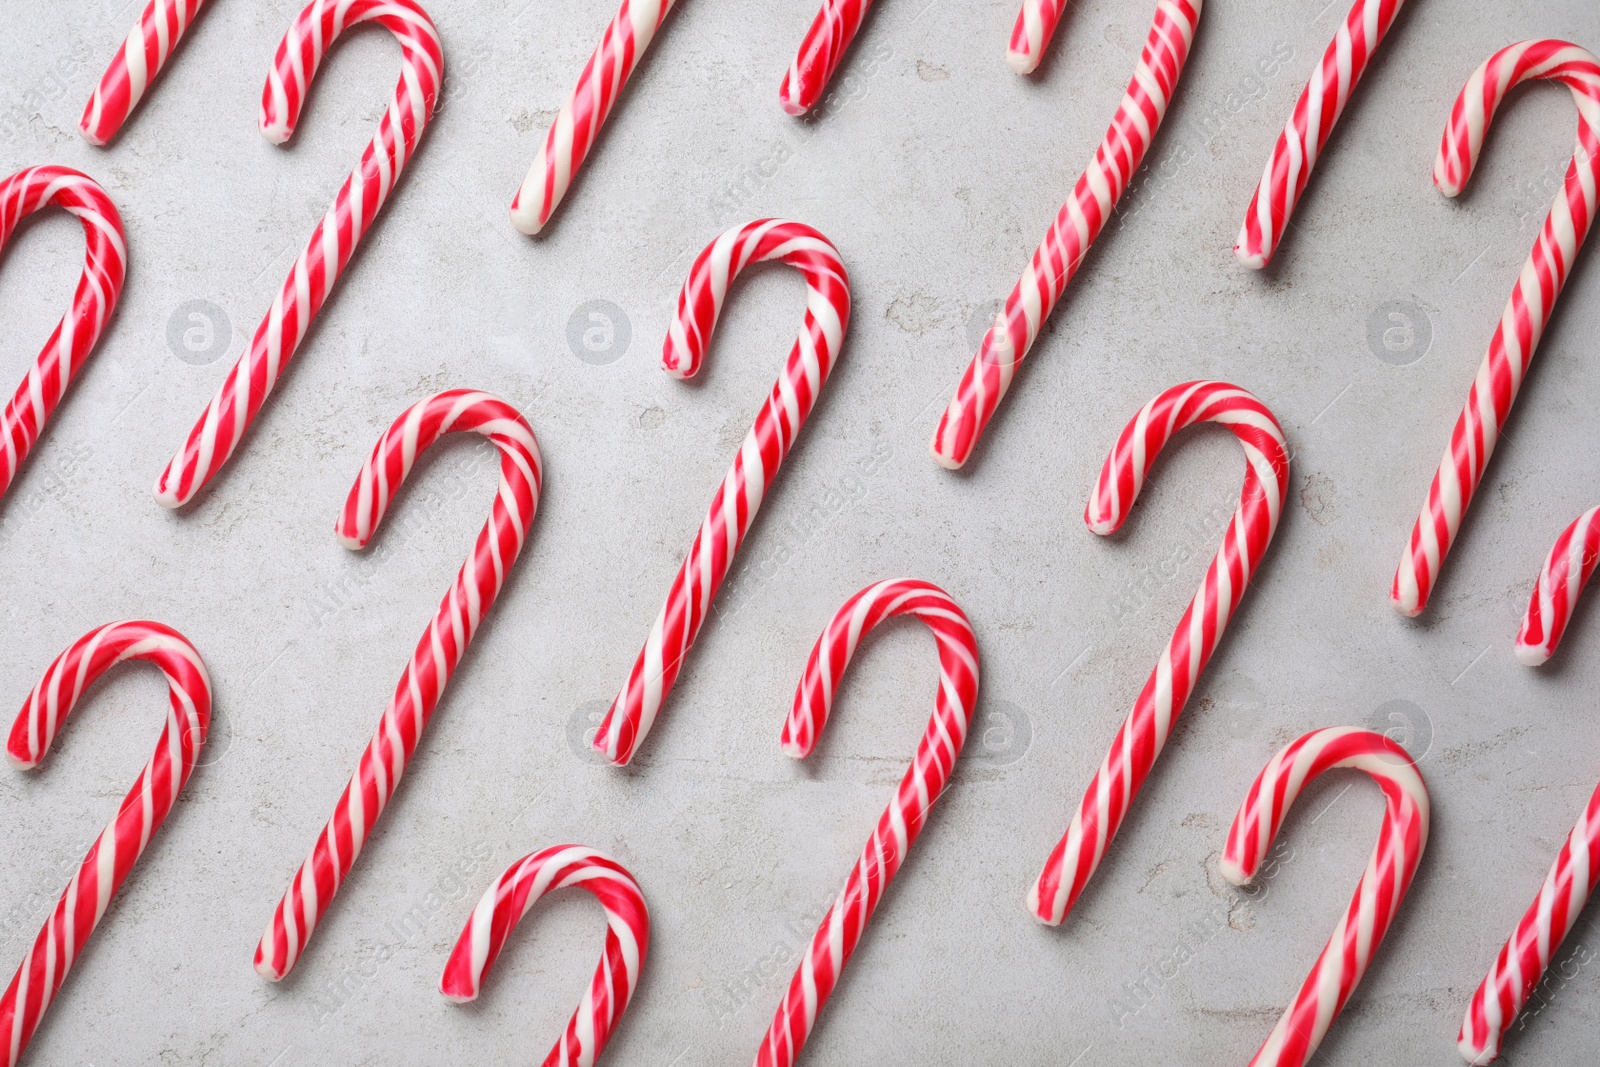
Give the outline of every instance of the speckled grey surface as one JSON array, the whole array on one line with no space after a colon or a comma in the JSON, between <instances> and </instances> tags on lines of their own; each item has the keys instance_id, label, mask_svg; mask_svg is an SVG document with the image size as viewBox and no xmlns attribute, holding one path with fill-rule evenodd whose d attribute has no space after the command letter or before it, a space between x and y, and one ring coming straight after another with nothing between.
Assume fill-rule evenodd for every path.
<instances>
[{"instance_id":1,"label":"speckled grey surface","mask_svg":"<svg viewBox=\"0 0 1600 1067\"><path fill-rule=\"evenodd\" d=\"M1226 827L1252 777L1280 744L1318 725L1378 723L1419 755L1436 803L1433 839L1404 912L1318 1063L1452 1065L1460 1012L1600 776L1595 624L1586 610L1550 667L1522 668L1510 646L1531 582L1556 532L1597 499L1594 268L1578 269L1427 618L1408 622L1387 606L1386 585L1450 426L1570 151L1575 116L1562 90L1524 90L1503 117L1472 190L1450 203L1430 186L1431 157L1458 86L1498 46L1548 35L1600 47L1600 14L1589 0L1412 0L1334 137L1276 266L1263 275L1238 268L1230 245L1267 151L1345 5L1219 0L1204 15L1190 68L1146 171L1054 317L968 472L952 476L927 458L926 441L990 308L1007 291L1098 140L1128 78L1152 3L1086 0L1070 12L1042 74L1023 80L1002 62L1014 0L882 0L847 60L837 105L819 122L780 113L775 89L814 7L689 0L670 18L552 227L536 241L513 232L504 208L612 9L609 0L433 0L452 87L411 168L234 464L186 513L158 509L148 487L236 356L389 99L397 50L380 30L356 34L327 65L294 143L274 148L255 132L259 87L294 3L215 0L120 141L96 151L73 128L94 76L137 12L121 0L14 3L0 24L0 159L79 166L103 182L127 220L130 279L111 328L0 512L0 697L18 704L52 656L93 624L146 615L186 631L211 664L218 719L203 765L76 968L30 1050L32 1064L497 1064L540 1060L590 977L602 924L591 900L563 895L529 918L476 1007L448 1005L435 989L448 948L489 875L526 850L572 839L611 851L636 872L653 906L651 959L606 1063L688 1067L749 1061L808 933L879 814L924 723L936 670L929 640L911 623L875 638L853 672L830 735L804 767L780 754L777 733L810 644L835 606L871 579L906 574L943 584L971 613L984 656L980 732L807 1048L809 1064L1245 1064L1297 986L1358 879L1382 806L1375 788L1337 775L1313 788L1286 829L1285 862L1253 900L1226 887L1215 870ZM481 520L494 481L486 444L453 441L427 460L367 559L339 548L330 529L348 486L380 430L410 402L446 386L479 386L524 405L544 447L548 488L527 550L453 684L394 803L294 976L272 987L249 967L255 940L345 781L406 658ZM840 366L745 546L751 568L712 621L636 766L617 772L588 755L582 736L627 671L705 506L799 322L801 282L777 269L740 286L701 384L671 381L654 362L689 258L721 228L764 214L795 217L834 237L854 278L855 316ZM1126 532L1100 541L1079 520L1085 493L1122 422L1161 387L1202 376L1245 384L1273 406L1295 447L1291 500L1265 568L1095 883L1064 928L1037 927L1021 900L1214 550L1200 516L1236 496L1241 458L1226 433L1195 431L1164 460ZM84 708L41 773L0 772L0 944L8 968L148 753L162 696L153 671L123 669ZM28 225L0 266L4 366L18 376L63 306L82 259L76 225L57 214ZM1513 1064L1591 1062L1600 1005L1589 917L1506 1058ZM1247 74L1259 57L1287 54L1272 77Z\"/></svg>"}]
</instances>

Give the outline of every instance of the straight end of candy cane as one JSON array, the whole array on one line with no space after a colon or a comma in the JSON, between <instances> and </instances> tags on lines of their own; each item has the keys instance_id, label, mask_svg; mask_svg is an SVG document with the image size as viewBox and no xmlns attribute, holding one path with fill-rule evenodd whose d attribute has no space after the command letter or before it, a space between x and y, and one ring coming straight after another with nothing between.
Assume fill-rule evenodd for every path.
<instances>
[{"instance_id":1,"label":"straight end of candy cane","mask_svg":"<svg viewBox=\"0 0 1600 1067\"><path fill-rule=\"evenodd\" d=\"M528 236L536 236L541 232L545 220L540 219L537 213L526 210L522 205L522 200L520 193L514 200L509 211L511 222L518 231Z\"/></svg>"},{"instance_id":2,"label":"straight end of candy cane","mask_svg":"<svg viewBox=\"0 0 1600 1067\"><path fill-rule=\"evenodd\" d=\"M152 489L153 498L159 505L170 510L176 509L187 503L193 494L183 494L177 490L179 481L170 468L158 478Z\"/></svg>"},{"instance_id":3,"label":"straight end of candy cane","mask_svg":"<svg viewBox=\"0 0 1600 1067\"><path fill-rule=\"evenodd\" d=\"M1414 618L1420 615L1427 605L1414 576L1409 573L1409 560L1396 571L1389 596L1391 604L1399 613L1408 618Z\"/></svg>"},{"instance_id":4,"label":"straight end of candy cane","mask_svg":"<svg viewBox=\"0 0 1600 1067\"><path fill-rule=\"evenodd\" d=\"M1242 234L1234 249L1234 254L1237 260L1246 268L1258 271L1264 269L1271 260L1271 255L1263 249L1251 247L1246 237Z\"/></svg>"},{"instance_id":5,"label":"straight end of candy cane","mask_svg":"<svg viewBox=\"0 0 1600 1067\"><path fill-rule=\"evenodd\" d=\"M457 988L455 984L451 982L451 971L447 970L445 978L441 982L440 991L442 996L449 1001L456 1004L463 1004L472 1002L477 999L478 990L469 988Z\"/></svg>"},{"instance_id":6,"label":"straight end of candy cane","mask_svg":"<svg viewBox=\"0 0 1600 1067\"><path fill-rule=\"evenodd\" d=\"M113 133L103 136L96 132L92 125L91 113L87 110L79 123L79 131L84 140L89 144L96 147L105 147Z\"/></svg>"},{"instance_id":7,"label":"straight end of candy cane","mask_svg":"<svg viewBox=\"0 0 1600 1067\"><path fill-rule=\"evenodd\" d=\"M30 757L26 752L20 753L14 748L8 747L6 755L9 763L16 768L23 770L32 770L38 766L40 760Z\"/></svg>"},{"instance_id":8,"label":"straight end of candy cane","mask_svg":"<svg viewBox=\"0 0 1600 1067\"><path fill-rule=\"evenodd\" d=\"M814 105L816 101L808 101L796 87L799 79L794 79L791 74L786 74L779 90L779 105L785 113L794 117L803 117Z\"/></svg>"},{"instance_id":9,"label":"straight end of candy cane","mask_svg":"<svg viewBox=\"0 0 1600 1067\"><path fill-rule=\"evenodd\" d=\"M358 536L352 536L336 529L335 534L337 540L340 545L348 550L357 551L366 548L367 540Z\"/></svg>"},{"instance_id":10,"label":"straight end of candy cane","mask_svg":"<svg viewBox=\"0 0 1600 1067\"><path fill-rule=\"evenodd\" d=\"M265 942L257 947L253 966L257 974L267 981L276 983L282 980L288 973L288 968L280 970L268 959L265 949ZM267 936L271 935L270 929Z\"/></svg>"},{"instance_id":11,"label":"straight end of candy cane","mask_svg":"<svg viewBox=\"0 0 1600 1067\"><path fill-rule=\"evenodd\" d=\"M1497 1035L1480 1044L1471 1041L1464 1028L1457 1042L1458 1052L1466 1063L1478 1067L1485 1067L1498 1057L1500 1050L1500 1043Z\"/></svg>"},{"instance_id":12,"label":"straight end of candy cane","mask_svg":"<svg viewBox=\"0 0 1600 1067\"><path fill-rule=\"evenodd\" d=\"M1234 860L1226 855L1219 860L1219 872L1230 884L1241 887L1249 884L1253 872L1248 872Z\"/></svg>"},{"instance_id":13,"label":"straight end of candy cane","mask_svg":"<svg viewBox=\"0 0 1600 1067\"><path fill-rule=\"evenodd\" d=\"M1514 655L1519 662L1527 666L1534 667L1540 666L1547 662L1552 656L1554 649L1542 643L1526 642L1520 635L1514 647Z\"/></svg>"},{"instance_id":14,"label":"straight end of candy cane","mask_svg":"<svg viewBox=\"0 0 1600 1067\"><path fill-rule=\"evenodd\" d=\"M1026 898L1026 905L1030 914L1039 924L1050 927L1058 927L1064 920L1067 909L1064 895L1057 890L1051 893L1048 902L1044 899L1046 894L1045 883L1047 872L1044 872L1029 889Z\"/></svg>"},{"instance_id":15,"label":"straight end of candy cane","mask_svg":"<svg viewBox=\"0 0 1600 1067\"><path fill-rule=\"evenodd\" d=\"M930 442L929 450L932 457L939 465L948 470L959 470L964 464L966 456L959 457L944 450L940 437L937 433Z\"/></svg>"},{"instance_id":16,"label":"straight end of candy cane","mask_svg":"<svg viewBox=\"0 0 1600 1067\"><path fill-rule=\"evenodd\" d=\"M1040 57L1030 49L1018 50L1012 47L1008 47L1006 57L1007 64L1012 71L1020 75L1032 74L1040 64Z\"/></svg>"},{"instance_id":17,"label":"straight end of candy cane","mask_svg":"<svg viewBox=\"0 0 1600 1067\"><path fill-rule=\"evenodd\" d=\"M976 434L967 427L970 420L958 392L943 414L930 442L930 454L939 465L949 470L957 470L963 467L969 458L976 442Z\"/></svg>"},{"instance_id":18,"label":"straight end of candy cane","mask_svg":"<svg viewBox=\"0 0 1600 1067\"><path fill-rule=\"evenodd\" d=\"M272 144L282 144L288 141L292 135L294 130L293 126L279 119L268 120L264 118L259 124L259 129L262 136Z\"/></svg>"}]
</instances>

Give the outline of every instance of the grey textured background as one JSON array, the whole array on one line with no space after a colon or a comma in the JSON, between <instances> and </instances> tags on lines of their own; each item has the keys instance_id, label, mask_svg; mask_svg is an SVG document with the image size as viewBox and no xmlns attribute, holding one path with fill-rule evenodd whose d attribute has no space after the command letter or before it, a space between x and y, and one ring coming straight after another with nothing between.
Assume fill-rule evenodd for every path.
<instances>
[{"instance_id":1,"label":"grey textured background","mask_svg":"<svg viewBox=\"0 0 1600 1067\"><path fill-rule=\"evenodd\" d=\"M1597 495L1592 437L1595 270L1577 271L1427 618L1407 622L1386 604L1387 583L1459 405L1570 153L1575 115L1559 88L1519 92L1459 204L1432 190L1430 166L1451 101L1472 68L1505 43L1550 35L1600 47L1600 17L1590 0L1412 0L1335 135L1276 267L1258 276L1235 265L1230 246L1267 152L1346 5L1227 0L1205 12L1189 70L1147 168L1056 314L968 473L937 469L924 446L993 303L1007 292L1103 132L1130 73L1154 4L1085 0L1068 15L1043 72L1023 80L1003 65L1015 0L882 0L846 61L827 117L800 123L779 112L775 89L815 7L689 0L671 17L546 236L523 239L504 217L513 190L613 9L610 0L433 0L448 62L447 100L398 190L241 453L196 507L170 515L148 488L236 356L390 98L398 52L382 31L359 32L327 64L294 142L274 148L255 129L268 59L298 4L215 0L118 143L96 151L74 131L83 100L138 9L128 2L13 3L0 28L0 151L7 171L48 161L80 167L104 183L127 220L130 278L113 324L0 511L5 627L0 693L18 705L50 659L88 627L126 616L171 622L200 646L216 682L217 725L203 765L76 968L31 1049L35 1064L419 1064L538 1061L594 967L602 922L587 896L551 899L521 929L478 1006L452 1007L435 990L448 948L489 876L525 851L571 839L609 850L636 872L652 904L654 943L637 998L605 1061L661 1067L743 1062L752 1056L800 949L870 830L924 725L936 671L929 641L913 623L884 632L860 657L828 739L804 767L782 756L776 737L809 646L836 605L870 580L904 574L943 584L974 618L983 654L982 717L962 766L822 1019L806 1063L1244 1064L1265 1036L1343 909L1372 842L1382 801L1356 776L1319 782L1288 823L1278 871L1252 899L1222 884L1215 860L1246 786L1277 747L1315 726L1374 723L1419 755L1436 803L1432 843L1402 916L1317 1062L1451 1065L1461 1011L1600 776L1592 613L1546 669L1517 665L1510 642L1548 544ZM367 558L338 547L331 523L377 434L410 402L452 385L484 388L525 406L547 456L547 491L529 545L437 715L402 790L294 976L272 987L249 968L254 941L333 803L486 508L494 478L487 444L451 441L427 459ZM588 757L581 737L625 675L714 488L799 323L801 282L773 269L740 286L700 384L671 381L655 361L689 258L723 228L767 213L808 221L838 242L854 280L855 312L842 362L745 547L752 574L730 589L636 766L620 773ZM1237 381L1272 405L1295 447L1291 498L1267 564L1090 893L1061 930L1035 926L1021 901L1216 546L1200 516L1235 499L1242 460L1225 432L1195 431L1164 459L1126 532L1102 542L1080 523L1083 499L1121 424L1160 388L1199 376ZM149 751L163 697L153 671L122 669L85 705L41 773L1 772L0 945L9 968ZM17 376L61 311L82 262L77 225L56 212L26 227L0 268L5 364ZM1600 1010L1592 918L1584 918L1508 1062L1587 1060ZM611 352L569 345L596 299L614 304ZM1270 78L1247 72L1274 51L1293 53ZM1414 330L1374 346L1396 310Z\"/></svg>"}]
</instances>

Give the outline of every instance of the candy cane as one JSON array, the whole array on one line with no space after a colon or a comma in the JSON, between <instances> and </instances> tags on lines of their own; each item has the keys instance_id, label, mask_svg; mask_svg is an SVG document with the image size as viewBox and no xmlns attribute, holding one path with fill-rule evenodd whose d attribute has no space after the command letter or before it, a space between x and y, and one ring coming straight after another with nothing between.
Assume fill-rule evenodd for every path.
<instances>
[{"instance_id":1,"label":"candy cane","mask_svg":"<svg viewBox=\"0 0 1600 1067\"><path fill-rule=\"evenodd\" d=\"M1404 0L1356 0L1302 93L1266 164L1265 172L1248 208L1234 252L1246 267L1261 269L1272 259L1326 143L1371 60L1404 5Z\"/></svg>"},{"instance_id":2,"label":"candy cane","mask_svg":"<svg viewBox=\"0 0 1600 1067\"><path fill-rule=\"evenodd\" d=\"M1504 1035L1514 1022L1548 969L1551 959L1572 930L1600 878L1600 788L1596 790L1555 859L1535 899L1517 925L1472 998L1458 1035L1458 1051L1470 1064L1487 1065L1499 1056Z\"/></svg>"},{"instance_id":3,"label":"candy cane","mask_svg":"<svg viewBox=\"0 0 1600 1067\"><path fill-rule=\"evenodd\" d=\"M808 284L803 325L777 380L719 488L625 684L600 725L594 744L613 763L626 765L651 728L706 617L713 600L771 484L825 384L842 345L850 310L849 279L836 247L818 231L799 223L765 218L727 231L703 250L690 269L663 350L662 365L669 374L686 380L698 373L731 282L751 264L777 259L799 270Z\"/></svg>"},{"instance_id":4,"label":"candy cane","mask_svg":"<svg viewBox=\"0 0 1600 1067\"><path fill-rule=\"evenodd\" d=\"M1430 815L1429 793L1418 768L1403 748L1380 733L1354 728L1330 728L1307 733L1274 756L1253 784L1232 825L1220 866L1222 875L1235 885L1246 885L1258 869L1290 808L1307 784L1328 770L1347 767L1363 771L1375 780L1385 796L1386 812L1380 835L1349 906L1298 993L1252 1061L1250 1067L1302 1067L1313 1055L1363 976L1405 898L1428 839Z\"/></svg>"},{"instance_id":5,"label":"candy cane","mask_svg":"<svg viewBox=\"0 0 1600 1067\"><path fill-rule=\"evenodd\" d=\"M415 0L313 0L297 17L280 44L263 93L260 130L272 143L284 143L293 133L311 83L328 49L348 27L374 21L396 35L402 48L402 72L392 100L372 140L309 239L252 340L156 484L153 494L162 506L177 507L189 502L226 464L267 399L360 242L397 183L431 117L443 75L443 58L435 26Z\"/></svg>"},{"instance_id":6,"label":"candy cane","mask_svg":"<svg viewBox=\"0 0 1600 1067\"><path fill-rule=\"evenodd\" d=\"M1583 590L1592 576L1600 559L1600 506L1587 511L1564 530L1551 549L1535 585L1515 646L1516 657L1526 665L1537 666L1547 661L1557 649Z\"/></svg>"},{"instance_id":7,"label":"candy cane","mask_svg":"<svg viewBox=\"0 0 1600 1067\"><path fill-rule=\"evenodd\" d=\"M447 963L441 979L441 993L454 1002L468 1002L477 998L484 975L492 968L512 930L546 892L576 886L594 895L605 910L608 926L601 962L572 1019L544 1062L544 1067L591 1067L602 1052L633 995L649 944L649 917L643 894L630 872L609 856L585 846L569 844L551 847L526 856L509 866L489 887L470 916Z\"/></svg>"},{"instance_id":8,"label":"candy cane","mask_svg":"<svg viewBox=\"0 0 1600 1067\"><path fill-rule=\"evenodd\" d=\"M150 0L129 34L121 50L114 56L93 93L80 120L80 132L89 143L99 146L106 144L116 135L177 46L206 0Z\"/></svg>"},{"instance_id":9,"label":"candy cane","mask_svg":"<svg viewBox=\"0 0 1600 1067\"><path fill-rule=\"evenodd\" d=\"M346 548L359 549L367 544L420 454L446 433L472 431L487 437L501 452L499 488L488 519L428 629L421 636L374 734L320 836L279 903L255 953L255 970L270 980L279 980L292 969L394 792L450 678L482 620L486 617L523 545L536 510L542 478L542 460L533 429L511 405L486 393L449 389L411 406L381 437L350 491L335 532Z\"/></svg>"},{"instance_id":10,"label":"candy cane","mask_svg":"<svg viewBox=\"0 0 1600 1067\"><path fill-rule=\"evenodd\" d=\"M1081 176L983 340L978 353L966 369L938 425L930 447L935 460L951 470L966 464L1042 327L1109 218L1157 133L1187 60L1202 7L1202 0L1160 0L1136 71L1089 168Z\"/></svg>"},{"instance_id":11,"label":"candy cane","mask_svg":"<svg viewBox=\"0 0 1600 1067\"><path fill-rule=\"evenodd\" d=\"M124 621L101 626L77 640L51 664L14 721L7 745L8 756L18 767L32 769L44 758L61 726L89 686L111 667L128 660L147 660L163 672L169 687L169 711L154 752L114 816L90 848L0 1000L0 1042L4 1043L3 1067L16 1065L43 1017L109 905L187 782L210 724L211 688L205 665L192 644L175 630L152 621Z\"/></svg>"},{"instance_id":12,"label":"candy cane","mask_svg":"<svg viewBox=\"0 0 1600 1067\"><path fill-rule=\"evenodd\" d=\"M119 298L125 274L126 246L119 212L99 184L78 171L56 165L26 168L0 182L0 250L6 245L21 219L47 206L57 206L76 216L82 224L86 240L85 264L68 311L64 314L11 399L0 413L0 445L4 450L0 479L0 497L7 491L67 389L95 347Z\"/></svg>"},{"instance_id":13,"label":"candy cane","mask_svg":"<svg viewBox=\"0 0 1600 1067\"><path fill-rule=\"evenodd\" d=\"M1395 576L1390 596L1399 611L1413 617L1423 611L1529 367L1537 345L1593 222L1600 175L1600 59L1581 47L1560 40L1525 41L1498 52L1473 74L1455 103L1435 167L1434 182L1446 196L1456 196L1470 178L1494 114L1510 89L1530 79L1555 80L1569 87L1579 111L1578 145L1563 185L1509 301L1456 424Z\"/></svg>"},{"instance_id":14,"label":"candy cane","mask_svg":"<svg viewBox=\"0 0 1600 1067\"><path fill-rule=\"evenodd\" d=\"M1065 0L1024 0L1013 29L1007 51L1007 64L1018 74L1029 74L1037 69L1064 13Z\"/></svg>"},{"instance_id":15,"label":"candy cane","mask_svg":"<svg viewBox=\"0 0 1600 1067\"><path fill-rule=\"evenodd\" d=\"M978 693L978 648L969 621L960 607L940 588L924 581L902 579L878 582L853 595L831 619L811 653L780 740L786 754L801 760L811 753L826 722L840 682L863 636L887 619L909 614L918 618L931 629L937 642L940 674L934 710L912 762L835 902L822 920L782 1000L756 1058L756 1067L789 1067L795 1062L883 895L924 826L928 811L941 795L966 738Z\"/></svg>"},{"instance_id":16,"label":"candy cane","mask_svg":"<svg viewBox=\"0 0 1600 1067\"><path fill-rule=\"evenodd\" d=\"M525 234L536 235L549 221L581 167L622 90L674 4L672 0L623 0L618 13L603 33L601 41L583 69L578 82L550 129L510 207L512 225Z\"/></svg>"},{"instance_id":17,"label":"candy cane","mask_svg":"<svg viewBox=\"0 0 1600 1067\"><path fill-rule=\"evenodd\" d=\"M1281 512L1290 468L1286 442L1274 415L1255 396L1235 386L1217 382L1192 382L1167 389L1145 406L1122 432L1105 463L1085 512L1085 522L1094 533L1107 536L1121 527L1165 444L1180 430L1206 420L1231 429L1243 447L1247 463L1240 499L1223 543L1083 797L1067 831L1051 853L1027 901L1037 920L1055 926L1064 919L1098 866L1228 626L1273 537Z\"/></svg>"},{"instance_id":18,"label":"candy cane","mask_svg":"<svg viewBox=\"0 0 1600 1067\"><path fill-rule=\"evenodd\" d=\"M817 105L840 64L844 53L851 45L867 12L872 7L872 0L824 0L801 43L792 64L785 74L779 89L780 106L790 115L801 116Z\"/></svg>"}]
</instances>

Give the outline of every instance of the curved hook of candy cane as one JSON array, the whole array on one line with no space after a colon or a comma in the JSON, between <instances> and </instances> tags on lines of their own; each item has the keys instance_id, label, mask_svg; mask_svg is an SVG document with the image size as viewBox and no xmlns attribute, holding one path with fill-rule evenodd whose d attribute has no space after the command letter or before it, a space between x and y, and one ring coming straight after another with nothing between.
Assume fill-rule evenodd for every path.
<instances>
[{"instance_id":1,"label":"curved hook of candy cane","mask_svg":"<svg viewBox=\"0 0 1600 1067\"><path fill-rule=\"evenodd\" d=\"M510 207L510 217L517 230L530 236L538 234L552 217L593 146L621 92L673 6L674 0L624 0L580 75L579 80L549 130Z\"/></svg>"},{"instance_id":2,"label":"curved hook of candy cane","mask_svg":"<svg viewBox=\"0 0 1600 1067\"><path fill-rule=\"evenodd\" d=\"M1592 225L1600 179L1600 59L1584 48L1560 40L1519 42L1495 54L1471 76L1454 105L1435 167L1434 182L1446 196L1457 196L1472 174L1493 116L1510 89L1528 80L1555 80L1569 87L1579 113L1577 148L1559 193L1512 293L1458 418L1394 578L1389 597L1398 611L1412 617L1425 608L1468 506L1483 476L1551 314Z\"/></svg>"},{"instance_id":3,"label":"curved hook of candy cane","mask_svg":"<svg viewBox=\"0 0 1600 1067\"><path fill-rule=\"evenodd\" d=\"M836 248L822 233L797 222L765 218L724 232L696 258L680 295L677 311L663 347L662 366L673 377L689 378L699 371L731 282L751 264L776 260L798 269L807 282L805 318L779 377L724 478L627 679L600 726L594 744L613 764L626 765L650 730L677 677L766 492L809 415L840 353L850 314L849 278Z\"/></svg>"},{"instance_id":4,"label":"curved hook of candy cane","mask_svg":"<svg viewBox=\"0 0 1600 1067\"><path fill-rule=\"evenodd\" d=\"M781 734L784 752L799 760L810 754L826 722L841 680L862 638L885 620L904 615L915 616L928 626L937 641L940 674L934 709L911 764L840 893L819 926L785 994L755 1060L756 1067L789 1067L796 1060L882 897L923 828L928 812L943 792L963 746L977 701L979 681L978 648L970 623L961 608L939 587L913 578L877 582L852 596L831 619L812 651Z\"/></svg>"},{"instance_id":5,"label":"curved hook of candy cane","mask_svg":"<svg viewBox=\"0 0 1600 1067\"><path fill-rule=\"evenodd\" d=\"M1541 666L1554 654L1574 613L1579 599L1600 561L1600 506L1587 511L1565 529L1554 543L1538 577L1515 644L1515 653L1520 662L1530 666Z\"/></svg>"},{"instance_id":6,"label":"curved hook of candy cane","mask_svg":"<svg viewBox=\"0 0 1600 1067\"><path fill-rule=\"evenodd\" d=\"M1251 1067L1301 1067L1311 1058L1363 976L1407 894L1429 835L1430 801L1425 782L1407 751L1381 733L1355 728L1327 728L1304 735L1274 756L1253 784L1232 825L1219 870L1234 885L1245 885L1254 876L1293 803L1307 784L1328 770L1343 768L1359 769L1374 779L1386 797L1386 811L1380 835L1350 904L1295 998L1251 1062Z\"/></svg>"},{"instance_id":7,"label":"curved hook of candy cane","mask_svg":"<svg viewBox=\"0 0 1600 1067\"><path fill-rule=\"evenodd\" d=\"M845 52L849 49L867 12L872 7L872 0L824 0L801 43L790 67L785 73L779 89L780 106L789 115L801 117L817 105L836 72Z\"/></svg>"},{"instance_id":8,"label":"curved hook of candy cane","mask_svg":"<svg viewBox=\"0 0 1600 1067\"><path fill-rule=\"evenodd\" d=\"M170 509L187 504L228 462L284 372L357 247L395 187L432 115L444 74L443 59L437 32L428 15L414 0L313 0L296 18L278 47L262 96L259 130L270 140L280 144L293 133L311 83L327 51L347 28L372 21L392 32L402 45L402 75L374 136L309 239L249 344L154 486L155 499Z\"/></svg>"},{"instance_id":9,"label":"curved hook of candy cane","mask_svg":"<svg viewBox=\"0 0 1600 1067\"><path fill-rule=\"evenodd\" d=\"M1543 978L1552 959L1577 922L1600 877L1600 789L1596 790L1558 853L1537 894L1472 997L1458 1035L1458 1052L1472 1065L1488 1065L1500 1055L1503 1039Z\"/></svg>"},{"instance_id":10,"label":"curved hook of candy cane","mask_svg":"<svg viewBox=\"0 0 1600 1067\"><path fill-rule=\"evenodd\" d=\"M92 145L103 146L116 136L131 113L139 104L150 84L157 76L206 0L149 0L122 47L112 59L87 103L79 125L82 136Z\"/></svg>"},{"instance_id":11,"label":"curved hook of candy cane","mask_svg":"<svg viewBox=\"0 0 1600 1067\"><path fill-rule=\"evenodd\" d=\"M108 195L94 180L75 170L55 165L26 168L0 182L0 250L6 246L21 219L48 206L60 207L80 219L86 239L85 264L68 310L62 317L16 391L0 413L0 496L9 488L65 392L94 349L119 298L124 279L127 253L120 215Z\"/></svg>"},{"instance_id":12,"label":"curved hook of candy cane","mask_svg":"<svg viewBox=\"0 0 1600 1067\"><path fill-rule=\"evenodd\" d=\"M1298 100L1286 126L1275 145L1244 218L1233 253L1247 268L1262 269L1271 261L1311 177L1319 157L1370 62L1403 7L1405 0L1355 0L1344 23L1340 26Z\"/></svg>"},{"instance_id":13,"label":"curved hook of candy cane","mask_svg":"<svg viewBox=\"0 0 1600 1067\"><path fill-rule=\"evenodd\" d=\"M1055 845L1026 901L1037 920L1051 926L1061 923L1094 873L1155 762L1233 616L1276 531L1288 482L1289 460L1284 434L1270 410L1250 392L1224 382L1190 382L1165 390L1144 407L1123 430L1106 461L1084 513L1085 522L1095 534L1108 535L1121 527L1159 454L1176 432L1200 422L1215 422L1231 430L1242 445L1247 461L1240 499L1219 550L1086 791L1064 837Z\"/></svg>"},{"instance_id":14,"label":"curved hook of candy cane","mask_svg":"<svg viewBox=\"0 0 1600 1067\"><path fill-rule=\"evenodd\" d=\"M185 637L169 627L150 621L125 621L101 626L80 638L52 662L22 708L9 735L6 754L17 767L34 768L45 756L60 727L89 686L110 668L129 659L150 662L163 672L169 685L169 709L153 755L75 873L0 1000L0 1064L15 1066L73 965L119 889L186 784L209 727L212 697L209 677L199 653Z\"/></svg>"},{"instance_id":15,"label":"curved hook of candy cane","mask_svg":"<svg viewBox=\"0 0 1600 1067\"><path fill-rule=\"evenodd\" d=\"M631 873L608 855L583 845L563 844L528 855L512 864L489 886L466 923L441 977L441 994L459 1004L477 999L484 976L493 966L513 929L543 896L552 891L575 886L593 894L605 910L608 926L602 957L591 982L563 1034L544 1061L546 1067L592 1067L604 1049L632 998L649 946L649 917L643 893Z\"/></svg>"},{"instance_id":16,"label":"curved hook of candy cane","mask_svg":"<svg viewBox=\"0 0 1600 1067\"><path fill-rule=\"evenodd\" d=\"M967 463L1043 326L1110 217L1156 136L1185 66L1202 9L1201 0L1160 0L1133 76L1090 165L1080 177L963 374L939 422L929 447L934 460L948 469L958 469Z\"/></svg>"},{"instance_id":17,"label":"curved hook of candy cane","mask_svg":"<svg viewBox=\"0 0 1600 1067\"><path fill-rule=\"evenodd\" d=\"M487 616L524 544L537 507L542 480L542 460L534 432L513 406L487 393L449 389L411 406L382 436L352 487L335 531L344 546L358 549L369 541L418 457L444 434L471 431L488 438L500 452L500 482L489 517L427 630L419 639L376 730L321 834L279 903L257 949L254 968L266 979L278 981L293 968L390 800L453 673L483 619Z\"/></svg>"}]
</instances>

